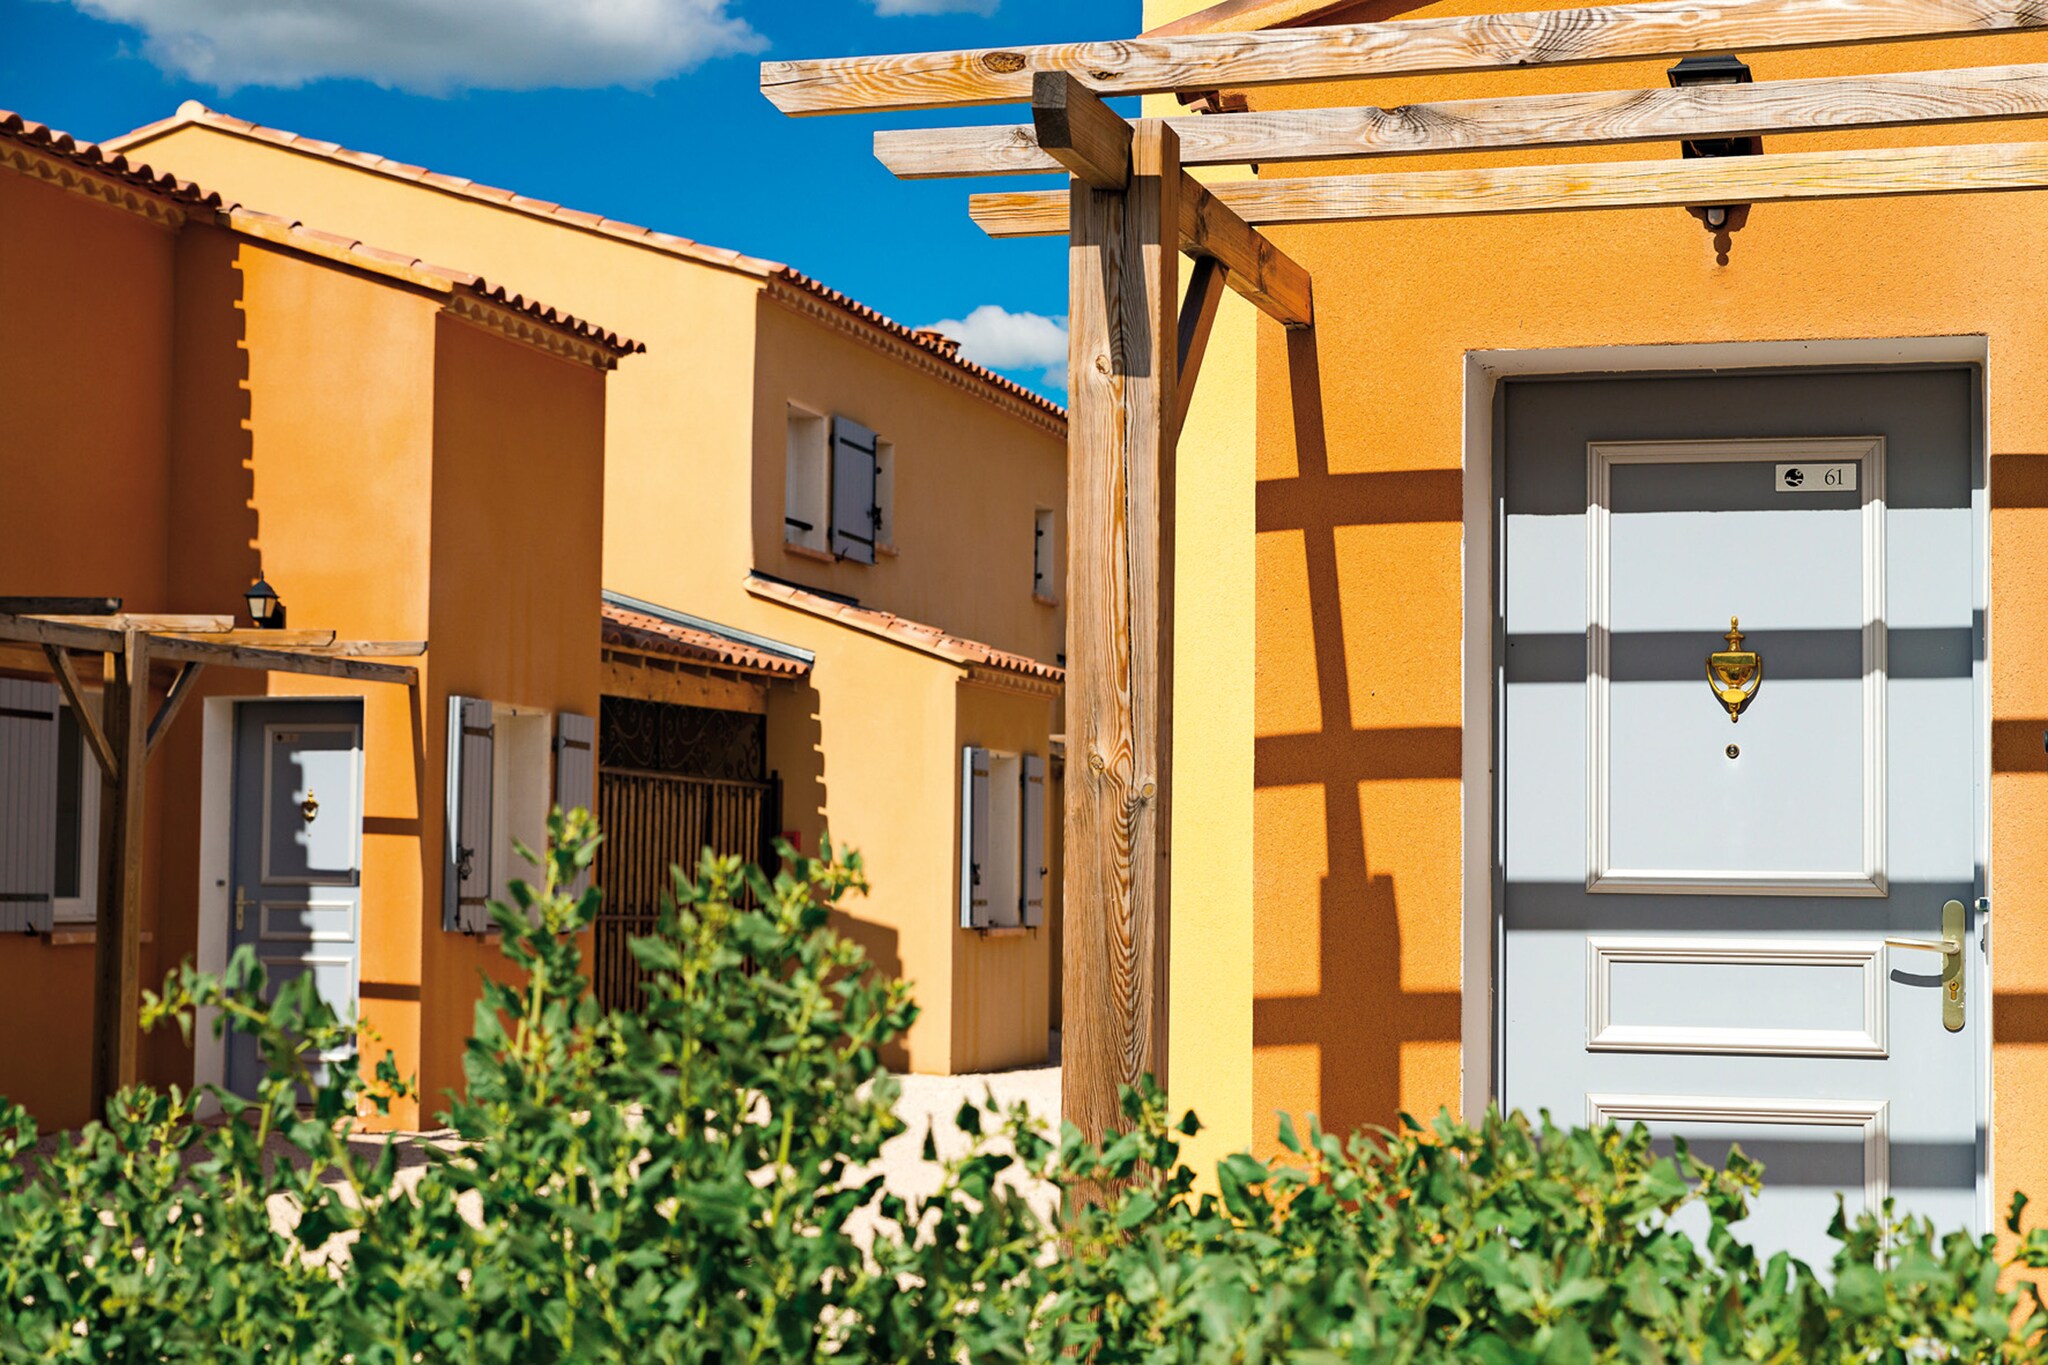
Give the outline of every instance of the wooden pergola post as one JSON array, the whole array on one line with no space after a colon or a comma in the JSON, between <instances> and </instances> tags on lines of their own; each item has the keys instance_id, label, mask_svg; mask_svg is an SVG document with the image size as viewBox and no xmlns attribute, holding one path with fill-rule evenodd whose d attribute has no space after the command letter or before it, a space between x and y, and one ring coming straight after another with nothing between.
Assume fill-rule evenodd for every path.
<instances>
[{"instance_id":1,"label":"wooden pergola post","mask_svg":"<svg viewBox=\"0 0 2048 1365\"><path fill-rule=\"evenodd\" d=\"M1068 800L1065 816L1063 1114L1092 1138L1120 1127L1119 1088L1149 1073L1165 1083L1166 1055L1173 576L1173 454L1177 412L1177 291L1181 179L1177 135L1160 120L1143 120L1128 133L1129 172L1120 189L1076 177L1070 189L1070 424L1068 474Z\"/></svg>"},{"instance_id":2,"label":"wooden pergola post","mask_svg":"<svg viewBox=\"0 0 2048 1365\"><path fill-rule=\"evenodd\" d=\"M149 635L132 627L124 632L119 652L112 653L102 699L102 728L113 766L104 772L100 816L100 871L93 1016L91 1114L101 1117L111 1096L137 1079L137 1039L139 1030L141 894L147 747L149 732Z\"/></svg>"}]
</instances>

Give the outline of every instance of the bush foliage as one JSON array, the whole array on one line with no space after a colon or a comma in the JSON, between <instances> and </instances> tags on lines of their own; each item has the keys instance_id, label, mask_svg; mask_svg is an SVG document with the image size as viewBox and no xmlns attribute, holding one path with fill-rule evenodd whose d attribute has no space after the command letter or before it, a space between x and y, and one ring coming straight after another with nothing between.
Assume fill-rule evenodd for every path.
<instances>
[{"instance_id":1,"label":"bush foliage","mask_svg":"<svg viewBox=\"0 0 2048 1365\"><path fill-rule=\"evenodd\" d=\"M594 855L595 829L581 813L555 818L540 885L493 909L514 974L484 989L446 1142L401 1180L395 1147L357 1132L353 1118L407 1093L388 1058L364 1082L354 1034L300 977L264 1005L261 969L241 955L218 980L184 969L146 1002L146 1021L190 1030L198 1019L255 1036L270 1071L254 1100L210 1092L224 1118L199 1122L193 1093L139 1088L122 1093L104 1121L47 1145L20 1108L0 1109L0 1358L9 1361L1052 1361L1149 1362L2038 1361L2048 1313L2027 1272L2048 1264L2048 1234L2022 1231L2015 1202L2011 1259L2001 1262L1995 1239L1838 1215L1834 1263L1820 1273L1783 1255L1761 1260L1736 1235L1759 1172L1738 1155L1724 1168L1656 1152L1642 1129L1566 1132L1511 1116L1346 1137L1282 1125L1283 1160L1230 1156L1204 1181L1180 1159L1193 1116L1172 1124L1156 1089L1126 1095L1130 1130L1100 1147L968 1104L957 1119L973 1140L925 1197L888 1193L875 1163L900 1128L880 1053L915 1016L906 986L880 978L828 923L830 907L863 887L857 858L788 859L776 878L709 855L676 889L658 933L633 948L649 978L644 1012L604 1015L589 996L576 945L600 897L569 892ZM1022 1192L1039 1181L1121 1192L1047 1227Z\"/></svg>"}]
</instances>

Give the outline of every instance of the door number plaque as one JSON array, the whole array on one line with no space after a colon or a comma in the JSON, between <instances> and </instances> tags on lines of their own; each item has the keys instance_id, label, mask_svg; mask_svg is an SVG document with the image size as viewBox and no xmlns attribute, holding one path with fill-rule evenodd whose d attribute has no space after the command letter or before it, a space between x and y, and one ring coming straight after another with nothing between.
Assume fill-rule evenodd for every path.
<instances>
[{"instance_id":1,"label":"door number plaque","mask_svg":"<svg viewBox=\"0 0 2048 1365\"><path fill-rule=\"evenodd\" d=\"M1856 462L1780 464L1775 467L1775 489L1782 493L1823 493L1856 491L1858 466Z\"/></svg>"}]
</instances>

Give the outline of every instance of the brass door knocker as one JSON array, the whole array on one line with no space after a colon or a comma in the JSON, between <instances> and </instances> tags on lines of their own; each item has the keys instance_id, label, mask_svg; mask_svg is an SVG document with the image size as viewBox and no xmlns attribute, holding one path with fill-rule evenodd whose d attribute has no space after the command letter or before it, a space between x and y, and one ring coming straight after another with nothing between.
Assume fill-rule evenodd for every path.
<instances>
[{"instance_id":1,"label":"brass door knocker","mask_svg":"<svg viewBox=\"0 0 2048 1365\"><path fill-rule=\"evenodd\" d=\"M304 820L309 823L315 819L320 808L320 804L314 794L310 790L301 804L301 810Z\"/></svg>"},{"instance_id":2,"label":"brass door knocker","mask_svg":"<svg viewBox=\"0 0 2048 1365\"><path fill-rule=\"evenodd\" d=\"M1731 616L1731 628L1725 637L1728 649L1709 654L1706 661L1707 675L1717 698L1727 709L1731 723L1737 723L1741 714L1753 700L1760 689L1763 673L1763 662L1759 653L1740 648L1745 637L1739 629L1739 619Z\"/></svg>"}]
</instances>

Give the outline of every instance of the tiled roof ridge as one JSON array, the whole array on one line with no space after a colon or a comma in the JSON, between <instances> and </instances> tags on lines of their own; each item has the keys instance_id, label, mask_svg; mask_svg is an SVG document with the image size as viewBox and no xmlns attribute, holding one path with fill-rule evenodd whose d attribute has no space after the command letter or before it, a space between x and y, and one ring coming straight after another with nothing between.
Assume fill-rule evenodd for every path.
<instances>
[{"instance_id":1,"label":"tiled roof ridge","mask_svg":"<svg viewBox=\"0 0 2048 1365\"><path fill-rule=\"evenodd\" d=\"M602 640L605 645L718 665L778 677L799 678L808 675L812 667L800 659L753 646L713 632L695 628L607 600L602 605Z\"/></svg>"},{"instance_id":2,"label":"tiled roof ridge","mask_svg":"<svg viewBox=\"0 0 2048 1365\"><path fill-rule=\"evenodd\" d=\"M1064 422L1065 407L959 354L957 342L928 330L909 327L792 266L547 201L285 130L263 125L215 110L197 100L186 100L171 117L150 123L109 140L107 145L118 150L182 126L202 125L478 200L673 255L788 284L930 355L1007 395Z\"/></svg>"},{"instance_id":3,"label":"tiled roof ridge","mask_svg":"<svg viewBox=\"0 0 2048 1365\"><path fill-rule=\"evenodd\" d=\"M439 265L276 215L226 202L221 195L93 143L85 142L12 111L0 109L0 137L187 207L211 214L222 226L283 245L296 246L381 274L444 291L460 290L616 354L644 352L645 345L467 271Z\"/></svg>"},{"instance_id":4,"label":"tiled roof ridge","mask_svg":"<svg viewBox=\"0 0 2048 1365\"><path fill-rule=\"evenodd\" d=\"M745 582L749 593L836 621L961 665L977 665L1063 684L1065 668L982 642L961 638L940 628L876 608L859 606L776 580L751 574Z\"/></svg>"}]
</instances>

